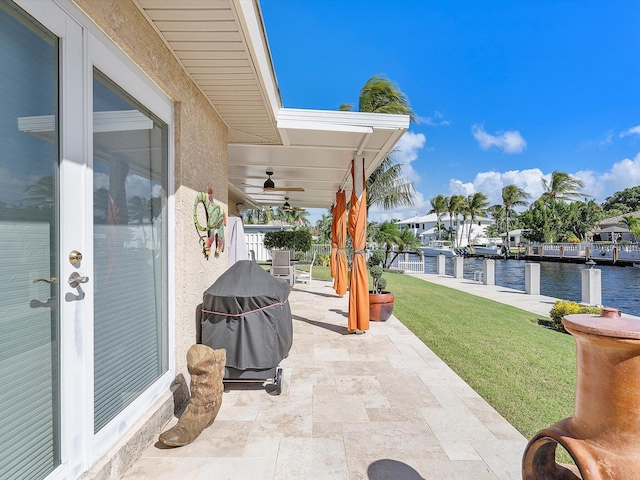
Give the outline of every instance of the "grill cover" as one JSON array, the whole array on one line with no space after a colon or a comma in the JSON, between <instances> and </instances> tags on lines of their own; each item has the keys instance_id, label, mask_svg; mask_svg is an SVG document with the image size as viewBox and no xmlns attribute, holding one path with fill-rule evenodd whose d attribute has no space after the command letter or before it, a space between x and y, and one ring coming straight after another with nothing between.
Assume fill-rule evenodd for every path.
<instances>
[{"instance_id":1,"label":"grill cover","mask_svg":"<svg viewBox=\"0 0 640 480\"><path fill-rule=\"evenodd\" d=\"M246 260L236 262L210 287L205 291L203 298L201 331L202 335L202 343L215 349L226 348L226 366L241 370L269 369L277 366L288 354L292 344L293 334L292 318L288 297L290 289L288 281L274 278L254 261Z\"/></svg>"}]
</instances>

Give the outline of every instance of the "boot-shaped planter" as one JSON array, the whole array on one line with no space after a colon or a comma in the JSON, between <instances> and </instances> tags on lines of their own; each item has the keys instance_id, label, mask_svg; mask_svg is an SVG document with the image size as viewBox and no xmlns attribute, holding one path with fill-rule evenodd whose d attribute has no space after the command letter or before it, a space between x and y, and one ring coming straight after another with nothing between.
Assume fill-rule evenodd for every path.
<instances>
[{"instance_id":1,"label":"boot-shaped planter","mask_svg":"<svg viewBox=\"0 0 640 480\"><path fill-rule=\"evenodd\" d=\"M226 356L226 351L222 349L214 350L205 345L197 344L190 347L187 353L188 370L191 376L190 387L190 398L186 408L176 425L160 435L159 441L168 446L175 447L187 445L195 440L205 428L212 424L220 408L222 400L222 394L224 389L222 380L224 375Z\"/></svg>"}]
</instances>

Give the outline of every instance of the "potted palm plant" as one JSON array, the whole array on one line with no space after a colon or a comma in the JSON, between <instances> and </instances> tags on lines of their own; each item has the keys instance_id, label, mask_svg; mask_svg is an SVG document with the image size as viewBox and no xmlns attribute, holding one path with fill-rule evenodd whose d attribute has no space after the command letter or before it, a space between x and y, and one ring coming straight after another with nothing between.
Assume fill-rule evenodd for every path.
<instances>
[{"instance_id":1,"label":"potted palm plant","mask_svg":"<svg viewBox=\"0 0 640 480\"><path fill-rule=\"evenodd\" d=\"M395 296L392 293L385 290L387 283L386 279L382 277L384 271L382 265L386 256L382 250L375 250L372 254L368 261L369 273L373 280L373 289L369 291L370 317L370 321L385 321L391 316L393 309Z\"/></svg>"}]
</instances>

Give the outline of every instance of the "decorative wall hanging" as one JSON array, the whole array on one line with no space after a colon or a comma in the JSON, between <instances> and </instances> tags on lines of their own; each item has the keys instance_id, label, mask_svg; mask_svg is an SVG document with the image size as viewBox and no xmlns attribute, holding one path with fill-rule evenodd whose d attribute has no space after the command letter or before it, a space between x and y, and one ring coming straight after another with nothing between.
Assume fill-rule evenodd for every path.
<instances>
[{"instance_id":1,"label":"decorative wall hanging","mask_svg":"<svg viewBox=\"0 0 640 480\"><path fill-rule=\"evenodd\" d=\"M211 254L211 246L215 244L214 252L216 257L224 250L225 244L225 235L224 228L227 223L227 219L226 215L220 206L215 204L213 198L213 187L208 185L205 192L199 192L194 203L194 211L193 216L196 229L200 238L199 240L202 247L203 254L207 260ZM198 206L199 202L203 204L205 211L206 223L203 227L198 220ZM206 236L200 233L206 231Z\"/></svg>"}]
</instances>

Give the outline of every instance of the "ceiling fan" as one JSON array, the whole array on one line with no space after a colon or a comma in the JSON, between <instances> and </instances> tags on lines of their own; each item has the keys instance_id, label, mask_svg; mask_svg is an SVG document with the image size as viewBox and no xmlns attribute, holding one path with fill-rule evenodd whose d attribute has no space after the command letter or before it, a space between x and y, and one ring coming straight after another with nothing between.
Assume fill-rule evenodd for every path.
<instances>
[{"instance_id":1,"label":"ceiling fan","mask_svg":"<svg viewBox=\"0 0 640 480\"><path fill-rule=\"evenodd\" d=\"M271 178L273 174L273 170L268 170L265 172L268 176L268 179L264 182L263 186L256 185L245 183L243 185L256 188L260 188L264 191L281 192L305 192L304 188L300 187L277 188Z\"/></svg>"},{"instance_id":2,"label":"ceiling fan","mask_svg":"<svg viewBox=\"0 0 640 480\"><path fill-rule=\"evenodd\" d=\"M284 197L285 202L283 205L283 210L286 211L304 211L305 209L297 207L293 207L288 203L289 197Z\"/></svg>"}]
</instances>

